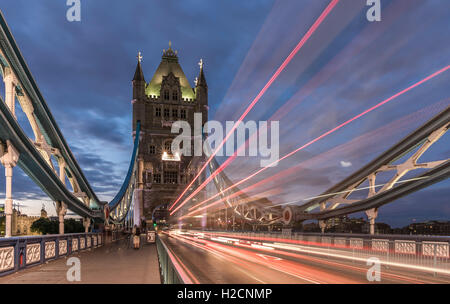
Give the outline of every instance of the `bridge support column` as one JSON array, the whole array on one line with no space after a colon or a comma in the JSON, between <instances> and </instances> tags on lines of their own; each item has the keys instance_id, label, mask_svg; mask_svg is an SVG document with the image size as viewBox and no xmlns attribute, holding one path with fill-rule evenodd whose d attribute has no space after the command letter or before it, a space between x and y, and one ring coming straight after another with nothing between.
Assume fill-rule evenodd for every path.
<instances>
[{"instance_id":1,"label":"bridge support column","mask_svg":"<svg viewBox=\"0 0 450 304\"><path fill-rule=\"evenodd\" d=\"M326 221L322 220L319 220L319 226L321 230L322 235L324 232L325 234L325 230L327 225L326 226Z\"/></svg>"},{"instance_id":2,"label":"bridge support column","mask_svg":"<svg viewBox=\"0 0 450 304\"><path fill-rule=\"evenodd\" d=\"M83 221L83 225L85 229L85 233L88 233L89 232L90 222L91 224L91 219L89 218L84 218Z\"/></svg>"},{"instance_id":3,"label":"bridge support column","mask_svg":"<svg viewBox=\"0 0 450 304\"><path fill-rule=\"evenodd\" d=\"M371 235L375 234L375 219L377 218L378 214L378 210L377 208L373 208L373 209L366 210L365 212L368 218L370 226L370 233Z\"/></svg>"},{"instance_id":4,"label":"bridge support column","mask_svg":"<svg viewBox=\"0 0 450 304\"><path fill-rule=\"evenodd\" d=\"M13 147L9 140L8 140L6 144L6 148L0 141L0 160L2 164L5 168L6 186L5 197L5 213L6 217L5 228L5 237L12 237L12 208L13 204L12 191L12 183L13 169L17 164L19 158L19 154L17 150Z\"/></svg>"},{"instance_id":5,"label":"bridge support column","mask_svg":"<svg viewBox=\"0 0 450 304\"><path fill-rule=\"evenodd\" d=\"M59 234L64 234L64 216L66 215L67 211L67 206L65 203L61 202L56 202L56 211L58 216L59 226Z\"/></svg>"},{"instance_id":6,"label":"bridge support column","mask_svg":"<svg viewBox=\"0 0 450 304\"><path fill-rule=\"evenodd\" d=\"M4 79L5 87L5 101L7 105L14 117L16 117L15 110L15 93L16 89L17 81L10 68L9 67L5 69L5 75Z\"/></svg>"}]
</instances>

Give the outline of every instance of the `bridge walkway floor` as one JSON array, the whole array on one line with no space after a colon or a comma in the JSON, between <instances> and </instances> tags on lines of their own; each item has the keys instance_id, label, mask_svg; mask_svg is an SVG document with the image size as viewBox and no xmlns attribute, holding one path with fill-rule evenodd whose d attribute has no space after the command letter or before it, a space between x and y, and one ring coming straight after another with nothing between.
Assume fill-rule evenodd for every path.
<instances>
[{"instance_id":1,"label":"bridge walkway floor","mask_svg":"<svg viewBox=\"0 0 450 304\"><path fill-rule=\"evenodd\" d=\"M132 249L126 240L120 240L113 243L107 244L101 247L87 250L37 266L28 268L4 277L0 277L0 284L71 284L75 283L82 284L161 284L156 246L155 244L143 244L139 250ZM70 257L78 257L80 260L80 281L68 281L67 276L67 272L72 265L67 265L67 262Z\"/></svg>"}]
</instances>

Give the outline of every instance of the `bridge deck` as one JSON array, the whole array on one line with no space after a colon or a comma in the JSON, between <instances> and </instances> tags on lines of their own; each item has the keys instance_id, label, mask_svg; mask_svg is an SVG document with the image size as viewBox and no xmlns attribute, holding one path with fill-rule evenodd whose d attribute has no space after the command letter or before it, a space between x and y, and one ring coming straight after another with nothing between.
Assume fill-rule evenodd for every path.
<instances>
[{"instance_id":1,"label":"bridge deck","mask_svg":"<svg viewBox=\"0 0 450 304\"><path fill-rule=\"evenodd\" d=\"M45 264L29 268L4 277L0 277L0 284L58 284L73 283L90 284L99 283L110 284L121 283L125 284L132 283L161 284L160 277L157 253L155 244L144 244L141 249L137 250L128 247L125 239L90 251L88 250L63 258L49 262ZM66 265L67 259L71 257L79 257L81 265L81 282L68 282L66 274L70 266Z\"/></svg>"}]
</instances>

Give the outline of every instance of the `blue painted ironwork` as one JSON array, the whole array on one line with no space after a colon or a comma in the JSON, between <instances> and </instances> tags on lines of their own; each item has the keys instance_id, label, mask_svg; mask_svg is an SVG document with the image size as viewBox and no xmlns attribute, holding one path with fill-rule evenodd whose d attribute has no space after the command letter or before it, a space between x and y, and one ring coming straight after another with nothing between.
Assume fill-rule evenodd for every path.
<instances>
[{"instance_id":1,"label":"blue painted ironwork","mask_svg":"<svg viewBox=\"0 0 450 304\"><path fill-rule=\"evenodd\" d=\"M140 121L138 121L136 127L136 131L132 156L127 174L125 179L119 191L114 198L109 204L110 208L110 210L112 210L121 202L124 197L129 186L136 169L136 161L139 145L140 130L141 126Z\"/></svg>"},{"instance_id":2,"label":"blue painted ironwork","mask_svg":"<svg viewBox=\"0 0 450 304\"><path fill-rule=\"evenodd\" d=\"M87 194L90 199L91 203L101 206L105 203L100 201L92 189L89 183L78 164L62 134L50 110L37 85L25 61L6 21L0 10L0 45L10 63L10 67L22 85L20 88L29 98L34 110L33 114L42 133L47 142L53 147L58 149L77 181L81 191Z\"/></svg>"},{"instance_id":3,"label":"blue painted ironwork","mask_svg":"<svg viewBox=\"0 0 450 304\"><path fill-rule=\"evenodd\" d=\"M109 218L115 224L123 222L127 218L128 212L133 208L131 207L134 195L134 191L136 186L137 164L137 156L139 148L140 134L141 124L138 120L136 127L134 146L132 156L129 167L128 172L124 181L119 191L112 201L108 205L111 212Z\"/></svg>"},{"instance_id":4,"label":"blue painted ironwork","mask_svg":"<svg viewBox=\"0 0 450 304\"><path fill-rule=\"evenodd\" d=\"M68 204L69 209L80 215L95 218L99 218L103 217L102 212L92 210L70 192L61 181L58 176L54 173L42 156L36 149L13 116L6 105L0 97L0 140L4 142L9 139L20 154L18 164L29 177L54 201L63 201Z\"/></svg>"}]
</instances>

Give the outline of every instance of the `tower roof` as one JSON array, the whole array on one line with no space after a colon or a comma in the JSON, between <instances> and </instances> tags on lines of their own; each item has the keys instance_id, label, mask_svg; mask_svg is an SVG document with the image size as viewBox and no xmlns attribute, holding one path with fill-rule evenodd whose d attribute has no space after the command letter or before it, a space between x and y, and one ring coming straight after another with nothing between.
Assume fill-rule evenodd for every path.
<instances>
[{"instance_id":1,"label":"tower roof","mask_svg":"<svg viewBox=\"0 0 450 304\"><path fill-rule=\"evenodd\" d=\"M207 87L206 79L203 71L203 67L204 63L202 59L201 58L199 64L200 68L200 72L198 77L197 80L196 86L202 86Z\"/></svg>"},{"instance_id":2,"label":"tower roof","mask_svg":"<svg viewBox=\"0 0 450 304\"><path fill-rule=\"evenodd\" d=\"M169 44L169 49L163 51L162 59L149 84L147 85L146 92L147 95L154 95L159 96L162 82L164 76L168 76L172 72L175 77L179 78L181 88L182 98L194 99L194 94L193 90L180 65L178 62L178 58L177 51L172 50L170 41Z\"/></svg>"},{"instance_id":3,"label":"tower roof","mask_svg":"<svg viewBox=\"0 0 450 304\"><path fill-rule=\"evenodd\" d=\"M134 76L133 81L145 81L145 80L141 65L141 58L140 53L138 58L140 58L138 61L138 62Z\"/></svg>"}]
</instances>

